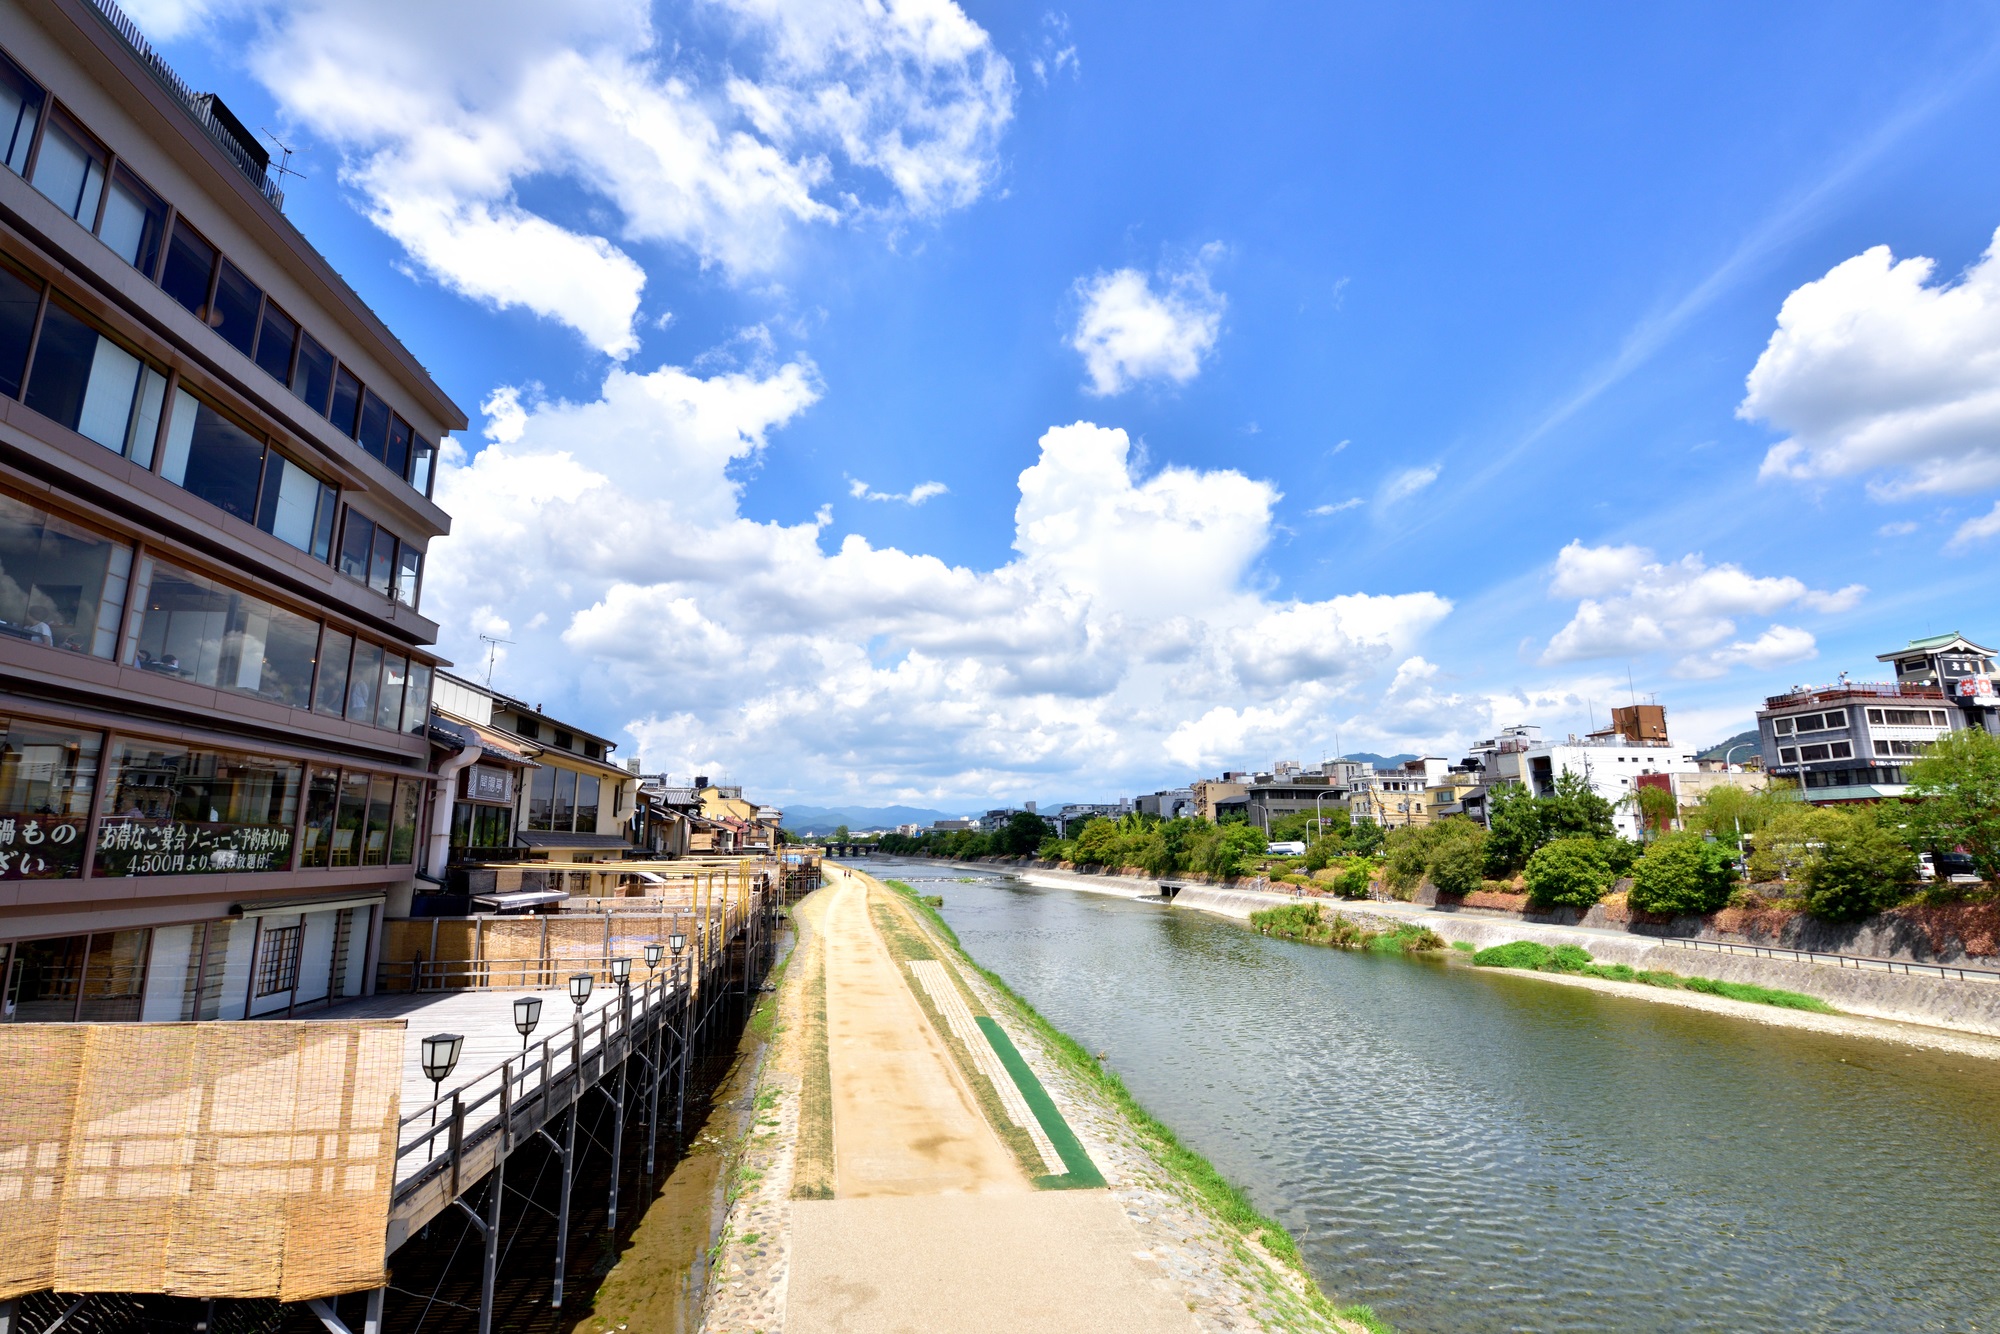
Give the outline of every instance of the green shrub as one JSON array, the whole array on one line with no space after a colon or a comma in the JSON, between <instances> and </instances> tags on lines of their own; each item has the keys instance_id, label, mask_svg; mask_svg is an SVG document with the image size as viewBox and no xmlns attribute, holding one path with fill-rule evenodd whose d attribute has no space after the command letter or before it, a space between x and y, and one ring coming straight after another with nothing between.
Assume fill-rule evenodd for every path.
<instances>
[{"instance_id":1,"label":"green shrub","mask_svg":"<svg viewBox=\"0 0 2000 1334\"><path fill-rule=\"evenodd\" d=\"M1865 808L1843 814L1842 826L1830 830L1823 849L1804 866L1807 910L1830 921L1853 921L1893 907L1909 894L1916 883L1917 857L1892 830L1886 827L1873 809Z\"/></svg>"},{"instance_id":2,"label":"green shrub","mask_svg":"<svg viewBox=\"0 0 2000 1334\"><path fill-rule=\"evenodd\" d=\"M1327 934L1320 907L1317 903L1297 903L1254 912L1250 918L1251 925L1264 933L1305 940L1321 939Z\"/></svg>"},{"instance_id":3,"label":"green shrub","mask_svg":"<svg viewBox=\"0 0 2000 1334\"><path fill-rule=\"evenodd\" d=\"M1574 944L1566 944L1552 948L1548 962L1543 966L1546 971L1569 972L1581 972L1591 964L1591 956L1587 950Z\"/></svg>"},{"instance_id":4,"label":"green shrub","mask_svg":"<svg viewBox=\"0 0 2000 1334\"><path fill-rule=\"evenodd\" d=\"M1470 952L1476 952L1476 946L1470 941L1459 940L1451 943L1451 948L1457 951Z\"/></svg>"},{"instance_id":5,"label":"green shrub","mask_svg":"<svg viewBox=\"0 0 2000 1334\"><path fill-rule=\"evenodd\" d=\"M1351 919L1336 914L1329 925L1328 939L1331 944L1344 948L1360 948L1368 946L1377 934L1363 928Z\"/></svg>"},{"instance_id":6,"label":"green shrub","mask_svg":"<svg viewBox=\"0 0 2000 1334\"><path fill-rule=\"evenodd\" d=\"M1618 837L1598 839L1599 849L1604 856L1614 880L1631 873L1645 850L1645 845Z\"/></svg>"},{"instance_id":7,"label":"green shrub","mask_svg":"<svg viewBox=\"0 0 2000 1334\"><path fill-rule=\"evenodd\" d=\"M1485 864L1485 831L1471 820L1446 819L1435 827L1449 832L1435 841L1428 865L1428 876L1440 893L1461 896L1476 891L1481 885Z\"/></svg>"},{"instance_id":8,"label":"green shrub","mask_svg":"<svg viewBox=\"0 0 2000 1334\"><path fill-rule=\"evenodd\" d=\"M1698 977L1679 978L1680 985L1689 990L1736 1000L1820 1013L1839 1013L1836 1009L1818 998L1794 992L1742 983L1737 983Z\"/></svg>"},{"instance_id":9,"label":"green shrub","mask_svg":"<svg viewBox=\"0 0 2000 1334\"><path fill-rule=\"evenodd\" d=\"M1634 884L1628 895L1629 904L1639 911L1664 914L1703 914L1716 911L1727 905L1735 881L1727 847L1690 833L1667 834L1655 840L1633 869Z\"/></svg>"},{"instance_id":10,"label":"green shrub","mask_svg":"<svg viewBox=\"0 0 2000 1334\"><path fill-rule=\"evenodd\" d=\"M1361 900L1369 897L1373 877L1371 864L1364 860L1356 859L1333 881L1333 888L1344 898L1351 900Z\"/></svg>"},{"instance_id":11,"label":"green shrub","mask_svg":"<svg viewBox=\"0 0 2000 1334\"><path fill-rule=\"evenodd\" d=\"M1537 906L1586 909L1600 901L1610 886L1614 876L1597 839L1590 838L1562 838L1539 849L1528 859L1526 879L1531 903Z\"/></svg>"},{"instance_id":12,"label":"green shrub","mask_svg":"<svg viewBox=\"0 0 2000 1334\"><path fill-rule=\"evenodd\" d=\"M1537 970L1547 963L1552 953L1549 947L1533 941L1515 941L1475 952L1473 961L1476 966Z\"/></svg>"}]
</instances>

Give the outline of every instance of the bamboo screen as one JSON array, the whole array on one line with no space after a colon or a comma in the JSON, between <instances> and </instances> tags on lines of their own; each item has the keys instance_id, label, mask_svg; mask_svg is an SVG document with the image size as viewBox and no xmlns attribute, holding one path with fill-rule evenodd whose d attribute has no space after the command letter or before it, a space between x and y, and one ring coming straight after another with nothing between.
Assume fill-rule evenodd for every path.
<instances>
[{"instance_id":1,"label":"bamboo screen","mask_svg":"<svg viewBox=\"0 0 2000 1334\"><path fill-rule=\"evenodd\" d=\"M0 1300L43 1289L303 1300L380 1286L385 1280L385 1235L393 1179L404 1034L402 1021L261 1022L0 1026L0 1220Z\"/></svg>"}]
</instances>

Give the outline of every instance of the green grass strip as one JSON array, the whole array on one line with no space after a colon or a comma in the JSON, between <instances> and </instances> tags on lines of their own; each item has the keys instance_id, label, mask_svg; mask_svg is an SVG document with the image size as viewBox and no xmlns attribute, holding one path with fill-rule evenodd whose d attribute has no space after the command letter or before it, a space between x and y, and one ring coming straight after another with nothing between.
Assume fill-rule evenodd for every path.
<instances>
[{"instance_id":1,"label":"green grass strip","mask_svg":"<svg viewBox=\"0 0 2000 1334\"><path fill-rule=\"evenodd\" d=\"M1007 1034L993 1018L981 1014L976 1020L1060 1156L1067 1170L1065 1174L1037 1176L1033 1184L1042 1189L1082 1189L1103 1187L1106 1182L1038 1079Z\"/></svg>"}]
</instances>

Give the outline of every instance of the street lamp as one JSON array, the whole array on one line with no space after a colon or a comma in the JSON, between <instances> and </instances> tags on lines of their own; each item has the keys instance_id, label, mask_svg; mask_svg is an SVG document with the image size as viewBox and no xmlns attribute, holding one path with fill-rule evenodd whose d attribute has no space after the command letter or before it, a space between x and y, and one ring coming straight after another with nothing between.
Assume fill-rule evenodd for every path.
<instances>
[{"instance_id":1,"label":"street lamp","mask_svg":"<svg viewBox=\"0 0 2000 1334\"><path fill-rule=\"evenodd\" d=\"M676 957L680 955L686 943L686 936L678 930L669 935L669 944L672 952Z\"/></svg>"},{"instance_id":2,"label":"street lamp","mask_svg":"<svg viewBox=\"0 0 2000 1334\"><path fill-rule=\"evenodd\" d=\"M569 995L580 1014L590 996L594 981L594 974L587 972L580 972L570 976L568 987Z\"/></svg>"},{"instance_id":3,"label":"street lamp","mask_svg":"<svg viewBox=\"0 0 2000 1334\"><path fill-rule=\"evenodd\" d=\"M614 981L622 990L628 986L633 961L628 957L621 957L611 961L610 969Z\"/></svg>"},{"instance_id":4,"label":"street lamp","mask_svg":"<svg viewBox=\"0 0 2000 1334\"><path fill-rule=\"evenodd\" d=\"M543 1003L541 997L517 997L513 1003L513 1015L515 1027L522 1037L524 1054L527 1049L530 1036L539 1024Z\"/></svg>"},{"instance_id":5,"label":"street lamp","mask_svg":"<svg viewBox=\"0 0 2000 1334\"><path fill-rule=\"evenodd\" d=\"M665 948L656 941L646 944L643 950L643 956L649 971L649 977L656 970L662 959Z\"/></svg>"},{"instance_id":6,"label":"street lamp","mask_svg":"<svg viewBox=\"0 0 2000 1334\"><path fill-rule=\"evenodd\" d=\"M436 1103L441 1094L441 1084L453 1071L458 1061L464 1040L462 1034L440 1033L423 1038L420 1045L420 1060L423 1073L433 1084L434 1088L431 1123L434 1128L436 1122Z\"/></svg>"}]
</instances>

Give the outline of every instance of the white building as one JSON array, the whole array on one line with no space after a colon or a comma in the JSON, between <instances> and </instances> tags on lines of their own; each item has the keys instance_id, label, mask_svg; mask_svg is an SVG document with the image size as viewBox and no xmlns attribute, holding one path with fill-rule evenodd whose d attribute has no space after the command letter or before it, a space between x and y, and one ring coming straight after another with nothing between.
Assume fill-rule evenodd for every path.
<instances>
[{"instance_id":1,"label":"white building","mask_svg":"<svg viewBox=\"0 0 2000 1334\"><path fill-rule=\"evenodd\" d=\"M1620 735L1571 736L1559 743L1519 735L1527 729L1511 729L1502 737L1515 743L1511 746L1499 745L1485 757L1488 784L1516 781L1537 796L1552 796L1560 776L1567 772L1582 777L1596 794L1612 804L1614 827L1619 836L1634 840L1641 838L1641 816L1631 800L1638 776L1649 774L1692 775L1701 772L1693 748L1664 741L1634 741Z\"/></svg>"}]
</instances>

